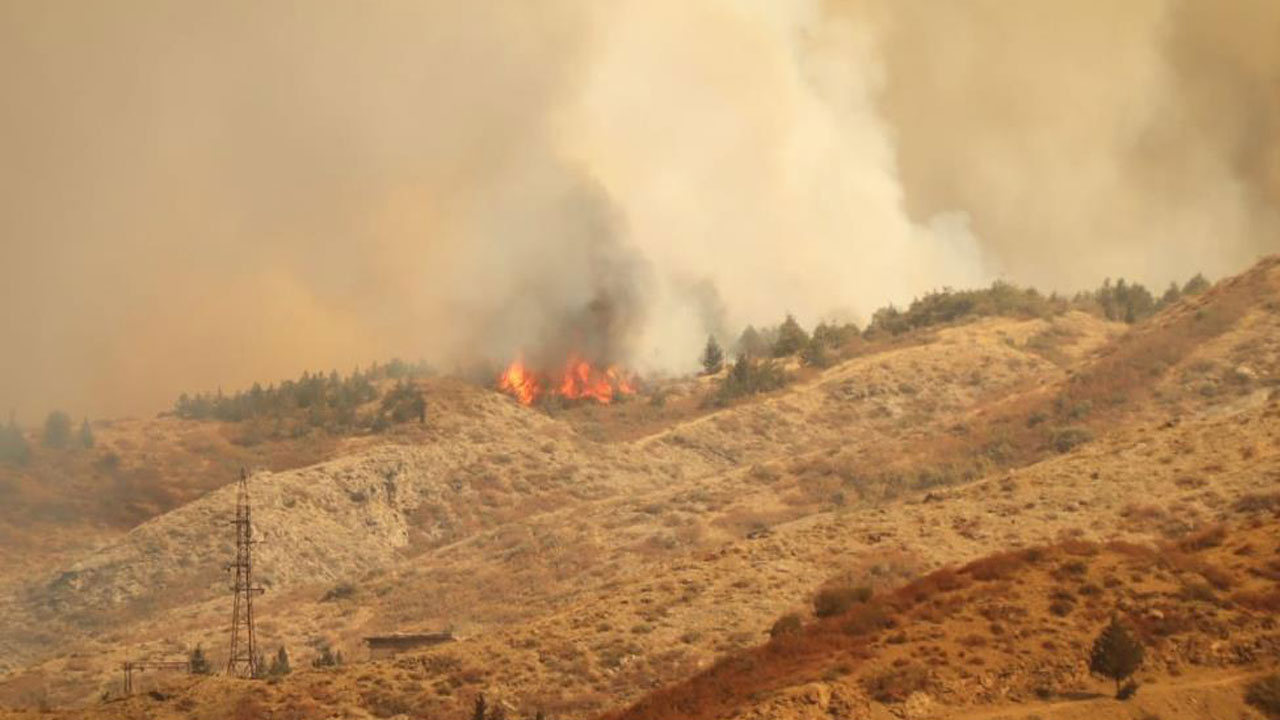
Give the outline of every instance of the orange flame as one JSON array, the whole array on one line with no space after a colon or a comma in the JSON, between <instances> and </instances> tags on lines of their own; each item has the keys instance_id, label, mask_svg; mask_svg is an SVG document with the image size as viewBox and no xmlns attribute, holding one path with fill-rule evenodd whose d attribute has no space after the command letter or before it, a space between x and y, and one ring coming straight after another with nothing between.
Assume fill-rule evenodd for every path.
<instances>
[{"instance_id":1,"label":"orange flame","mask_svg":"<svg viewBox=\"0 0 1280 720\"><path fill-rule=\"evenodd\" d=\"M630 395L636 392L634 381L627 373L614 366L601 369L576 355L569 358L559 376L558 382L552 383L547 376L529 369L520 358L512 362L498 378L498 388L511 395L522 405L528 406L533 404L546 392L571 400L591 399L601 404L611 404L616 395Z\"/></svg>"},{"instance_id":2,"label":"orange flame","mask_svg":"<svg viewBox=\"0 0 1280 720\"><path fill-rule=\"evenodd\" d=\"M520 404L528 406L535 402L541 393L541 387L538 378L525 367L523 360L518 358L501 375L498 382L499 388L515 397Z\"/></svg>"}]
</instances>

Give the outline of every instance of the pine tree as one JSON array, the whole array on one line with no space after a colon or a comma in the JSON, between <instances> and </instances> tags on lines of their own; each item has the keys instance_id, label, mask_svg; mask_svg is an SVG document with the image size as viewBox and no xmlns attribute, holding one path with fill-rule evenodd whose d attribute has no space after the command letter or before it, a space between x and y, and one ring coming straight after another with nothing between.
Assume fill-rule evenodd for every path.
<instances>
[{"instance_id":1,"label":"pine tree","mask_svg":"<svg viewBox=\"0 0 1280 720\"><path fill-rule=\"evenodd\" d=\"M472 720L486 720L487 714L487 702L482 692L476 696L473 707Z\"/></svg>"},{"instance_id":2,"label":"pine tree","mask_svg":"<svg viewBox=\"0 0 1280 720\"><path fill-rule=\"evenodd\" d=\"M212 674L212 667L199 643L189 656L189 670L192 674L201 675L207 675Z\"/></svg>"},{"instance_id":3,"label":"pine tree","mask_svg":"<svg viewBox=\"0 0 1280 720\"><path fill-rule=\"evenodd\" d=\"M287 652L285 647L281 646L278 651L271 664L268 674L274 677L278 677L286 675L290 673L291 669Z\"/></svg>"},{"instance_id":4,"label":"pine tree","mask_svg":"<svg viewBox=\"0 0 1280 720\"><path fill-rule=\"evenodd\" d=\"M737 354L752 357L758 357L764 355L767 346L763 338L759 332L754 326L748 325L743 331L737 342Z\"/></svg>"},{"instance_id":5,"label":"pine tree","mask_svg":"<svg viewBox=\"0 0 1280 720\"><path fill-rule=\"evenodd\" d=\"M94 447L95 441L89 421L85 417L80 428L78 439L80 447L87 449Z\"/></svg>"},{"instance_id":6,"label":"pine tree","mask_svg":"<svg viewBox=\"0 0 1280 720\"><path fill-rule=\"evenodd\" d=\"M321 648L320 655L312 660L312 666L317 668L324 667L334 667L342 664L342 658L340 652L335 653L327 644Z\"/></svg>"},{"instance_id":7,"label":"pine tree","mask_svg":"<svg viewBox=\"0 0 1280 720\"><path fill-rule=\"evenodd\" d=\"M721 347L714 337L709 335L702 356L701 361L705 374L712 375L719 373L723 369L724 361L724 354Z\"/></svg>"},{"instance_id":8,"label":"pine tree","mask_svg":"<svg viewBox=\"0 0 1280 720\"><path fill-rule=\"evenodd\" d=\"M804 346L801 352L801 361L807 366L818 368L826 368L831 364L831 360L825 344L816 333Z\"/></svg>"},{"instance_id":9,"label":"pine tree","mask_svg":"<svg viewBox=\"0 0 1280 720\"><path fill-rule=\"evenodd\" d=\"M1117 697L1121 697L1121 683L1132 675L1142 664L1145 650L1141 644L1114 615L1108 626L1104 628L1093 644L1090 655L1090 671L1116 681Z\"/></svg>"},{"instance_id":10,"label":"pine tree","mask_svg":"<svg viewBox=\"0 0 1280 720\"><path fill-rule=\"evenodd\" d=\"M798 353L808 344L809 338L807 334L792 315L788 314L779 329L778 338L773 349L774 357L785 357Z\"/></svg>"},{"instance_id":11,"label":"pine tree","mask_svg":"<svg viewBox=\"0 0 1280 720\"><path fill-rule=\"evenodd\" d=\"M47 416L42 436L42 443L47 447L58 449L66 448L70 444L71 434L71 419L67 413L60 411L53 411Z\"/></svg>"},{"instance_id":12,"label":"pine tree","mask_svg":"<svg viewBox=\"0 0 1280 720\"><path fill-rule=\"evenodd\" d=\"M1211 284L1202 274L1198 273L1190 279L1184 286L1182 291L1184 295L1194 295L1202 293L1210 288Z\"/></svg>"},{"instance_id":13,"label":"pine tree","mask_svg":"<svg viewBox=\"0 0 1280 720\"><path fill-rule=\"evenodd\" d=\"M14 415L11 411L8 425L0 429L0 462L8 462L18 464L25 464L29 458L30 453L29 446L17 422Z\"/></svg>"}]
</instances>

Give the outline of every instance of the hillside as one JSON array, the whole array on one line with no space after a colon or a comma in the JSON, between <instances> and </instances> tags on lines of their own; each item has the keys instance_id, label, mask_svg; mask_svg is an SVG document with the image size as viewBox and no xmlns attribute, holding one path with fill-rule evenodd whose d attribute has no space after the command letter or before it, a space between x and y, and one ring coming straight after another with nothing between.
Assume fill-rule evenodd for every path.
<instances>
[{"instance_id":1,"label":"hillside","mask_svg":"<svg viewBox=\"0 0 1280 720\"><path fill-rule=\"evenodd\" d=\"M1040 604L1061 553L1089 548L1088 575L1122 574L1148 550L1226 522L1232 539L1204 552L1235 552L1246 537L1259 553L1236 562L1232 592L1266 593L1268 580L1245 576L1275 550L1262 536L1275 528L1274 518L1248 504L1276 488L1280 411L1273 388L1280 377L1280 261L1271 259L1132 328L1077 312L1046 319L986 319L934 329L801 376L792 386L720 409L696 409L701 380L672 388L677 400L659 409L641 399L617 408L578 407L548 414L459 381L431 380L429 422L398 444L332 448L327 463L254 475L251 481L263 579L260 637L268 650L284 644L303 668L324 644L361 660L360 637L376 632L453 627L461 640L433 651L332 669L301 671L272 684L155 675L145 681L163 696L116 699L122 660L182 657L199 642L219 661L229 603L220 568L230 555L230 487L193 498L92 549L54 557L35 584L0 586L0 622L7 628L0 704L80 704L76 717L231 717L263 709L289 710L289 717L396 716L462 717L478 691L523 713L543 708L556 717L587 717L637 701L656 686L678 682L760 643L779 616L808 609L813 591L834 578L856 578L891 598L905 582L1000 551L1041 546L1049 559L1018 566L1022 606ZM829 657L776 675L768 698L727 697L714 711L773 718L793 695L855 698L864 674L933 643L958 658L951 640L917 640L911 633L928 625L913 604L900 621L909 638L831 679ZM1073 650L1113 598L1129 593L1170 594L1186 568L1080 598L1055 637ZM933 701L963 709L1036 696L1018 665L995 695L946 690L969 680L949 661L923 690ZM977 580L952 590L956 612L1008 587ZM987 641L981 662L996 669L1028 644ZM1230 619L1249 638L1266 636L1255 616L1235 608ZM1055 622L1029 613L1027 640ZM1075 676L1055 683L1052 693L1075 692ZM1173 654L1151 667L1169 677Z\"/></svg>"}]
</instances>

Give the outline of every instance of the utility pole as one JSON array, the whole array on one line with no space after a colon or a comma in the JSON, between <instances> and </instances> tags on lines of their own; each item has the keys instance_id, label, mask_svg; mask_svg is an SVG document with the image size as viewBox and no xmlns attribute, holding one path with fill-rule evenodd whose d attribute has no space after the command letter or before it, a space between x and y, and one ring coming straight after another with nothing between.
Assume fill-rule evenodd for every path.
<instances>
[{"instance_id":1,"label":"utility pole","mask_svg":"<svg viewBox=\"0 0 1280 720\"><path fill-rule=\"evenodd\" d=\"M227 675L242 677L256 677L260 675L258 664L252 597L265 591L252 583L252 537L251 512L246 471L242 468L237 490L236 517L232 523L235 527L236 539L236 561L226 567L227 571L234 571L234 595L229 657L227 669Z\"/></svg>"}]
</instances>

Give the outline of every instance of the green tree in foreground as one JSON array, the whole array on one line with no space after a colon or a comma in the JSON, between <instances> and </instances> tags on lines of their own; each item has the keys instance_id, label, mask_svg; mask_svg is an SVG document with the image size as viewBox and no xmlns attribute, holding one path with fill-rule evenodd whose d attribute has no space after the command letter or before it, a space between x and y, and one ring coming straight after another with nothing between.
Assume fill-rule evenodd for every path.
<instances>
[{"instance_id":1,"label":"green tree in foreground","mask_svg":"<svg viewBox=\"0 0 1280 720\"><path fill-rule=\"evenodd\" d=\"M1141 666L1144 656L1144 647L1114 615L1112 620L1102 631L1093 644L1090 655L1090 671L1116 681L1117 697L1122 697L1121 683L1128 678Z\"/></svg>"},{"instance_id":2,"label":"green tree in foreground","mask_svg":"<svg viewBox=\"0 0 1280 720\"><path fill-rule=\"evenodd\" d=\"M721 347L714 337L709 335L702 355L701 362L706 374L711 375L717 374L722 370L724 363L724 354Z\"/></svg>"}]
</instances>

